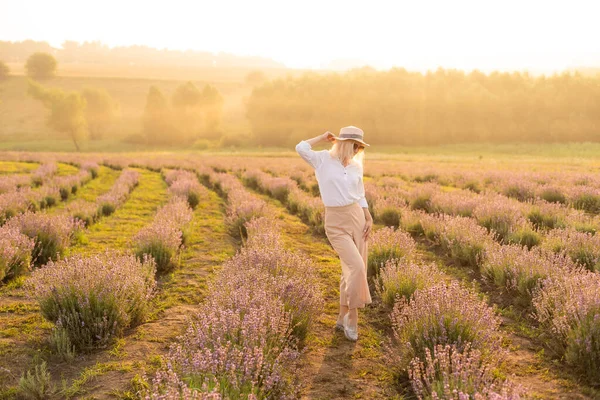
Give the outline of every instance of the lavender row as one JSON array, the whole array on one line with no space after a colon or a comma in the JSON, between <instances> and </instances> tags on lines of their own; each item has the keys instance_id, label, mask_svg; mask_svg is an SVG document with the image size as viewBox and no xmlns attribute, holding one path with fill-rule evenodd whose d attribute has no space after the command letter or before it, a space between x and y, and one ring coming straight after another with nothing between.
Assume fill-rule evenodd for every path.
<instances>
[{"instance_id":1,"label":"lavender row","mask_svg":"<svg viewBox=\"0 0 600 400\"><path fill-rule=\"evenodd\" d=\"M142 229L134 236L133 241L135 252L138 258L142 259L146 256L150 256L155 261L157 274L161 275L170 271L176 266L175 259L183 243L184 233L193 217L193 212L187 201L179 197L174 197L169 203L159 209L152 223Z\"/></svg>"},{"instance_id":2,"label":"lavender row","mask_svg":"<svg viewBox=\"0 0 600 400\"><path fill-rule=\"evenodd\" d=\"M597 268L598 250L596 237L572 230L555 230L550 233L546 242L540 247L530 249L517 245L499 245L488 232L471 219L462 217L435 216L406 209L402 216L403 225L417 233L421 233L438 245L459 265L469 266L478 270L486 283L499 288L511 296L513 302L530 310L533 316L553 339L553 346L568 364L581 371L593 382L600 378L597 368L590 367L600 364L600 352L598 323L600 319L600 274L585 270L592 264Z\"/></svg>"},{"instance_id":3,"label":"lavender row","mask_svg":"<svg viewBox=\"0 0 600 400\"><path fill-rule=\"evenodd\" d=\"M53 206L61 200L65 201L73 194L77 192L78 188L92 179L91 169L83 169L76 174L68 176L57 176L45 181L44 185L39 188L34 190L27 186L0 195L0 224L4 223L8 218L27 211L35 211ZM48 172L44 172L43 176L50 176Z\"/></svg>"},{"instance_id":4,"label":"lavender row","mask_svg":"<svg viewBox=\"0 0 600 400\"><path fill-rule=\"evenodd\" d=\"M216 172L206 168L198 169L198 173L205 182L224 198L227 204L225 222L231 235L237 238L242 238L247 237L246 223L255 218L267 215L268 210L265 202L248 192L238 178L225 172Z\"/></svg>"},{"instance_id":5,"label":"lavender row","mask_svg":"<svg viewBox=\"0 0 600 400\"><path fill-rule=\"evenodd\" d=\"M151 387L142 394L142 398L151 399L181 398L186 399L231 398L261 399L268 398L288 399L299 398L298 374L299 344L323 305L314 266L306 259L283 248L274 221L259 217L247 223L248 241L238 254L224 264L222 270L209 286L207 298L200 311L191 319L185 332L171 348L166 358L164 367L154 377Z\"/></svg>"},{"instance_id":6,"label":"lavender row","mask_svg":"<svg viewBox=\"0 0 600 400\"><path fill-rule=\"evenodd\" d=\"M191 208L195 209L201 199L207 197L207 191L199 182L196 174L192 172L178 169L179 170L163 170L162 172L165 180L169 187L169 191L172 195L180 197L186 200Z\"/></svg>"},{"instance_id":7,"label":"lavender row","mask_svg":"<svg viewBox=\"0 0 600 400\"><path fill-rule=\"evenodd\" d=\"M108 192L96 198L96 201L92 202L80 199L75 200L69 203L66 207L67 213L77 219L82 221L87 228L94 223L102 216L107 216L113 213L118 207L122 205L129 195L130 192L138 185L139 173L132 170L127 170L122 172L119 177Z\"/></svg>"},{"instance_id":8,"label":"lavender row","mask_svg":"<svg viewBox=\"0 0 600 400\"><path fill-rule=\"evenodd\" d=\"M138 185L139 177L139 172L130 169L126 169L121 174L109 192L102 195L97 198L96 203L97 203L102 215L107 216L111 214L119 207L123 204L128 197L131 191Z\"/></svg>"},{"instance_id":9,"label":"lavender row","mask_svg":"<svg viewBox=\"0 0 600 400\"><path fill-rule=\"evenodd\" d=\"M539 200L527 203L523 203L492 192L477 194L464 190L444 191L441 187L431 184L419 185L410 191L400 187L379 187L370 182L366 185L367 189L367 197L371 205L373 213L377 220L388 225L398 226L399 220L397 208L407 206L414 210L422 210L429 213L441 213L475 218L484 226L493 228L497 231L499 239L505 241L518 241L520 236L527 234L532 237L539 236L534 231L543 231L557 228L572 227L578 230L593 233L600 227L600 218L592 217L582 211L573 209L560 204Z\"/></svg>"},{"instance_id":10,"label":"lavender row","mask_svg":"<svg viewBox=\"0 0 600 400\"><path fill-rule=\"evenodd\" d=\"M522 390L496 378L496 371L502 360L501 335L498 330L500 322L492 309L474 293L462 287L456 282L446 283L447 279L434 264L424 264L418 258L415 241L405 232L388 227L375 231L370 241L369 262L370 276L375 280L377 292L385 304L392 308L391 316L393 337L386 345L389 363L397 374L408 374L414 393L421 399L440 398L444 399L477 398L518 399Z\"/></svg>"},{"instance_id":11,"label":"lavender row","mask_svg":"<svg viewBox=\"0 0 600 400\"><path fill-rule=\"evenodd\" d=\"M292 213L297 215L316 232L324 235L324 208L320 199L300 189L295 181L286 177L275 177L262 171L254 169L245 172L242 176L243 181L250 187L267 194L272 197L281 201L287 208Z\"/></svg>"},{"instance_id":12,"label":"lavender row","mask_svg":"<svg viewBox=\"0 0 600 400\"><path fill-rule=\"evenodd\" d=\"M20 174L18 175L12 175L0 176L0 195L8 192L12 192L17 190L22 187L31 186L31 182L32 180L31 175L27 174Z\"/></svg>"},{"instance_id":13,"label":"lavender row","mask_svg":"<svg viewBox=\"0 0 600 400\"><path fill-rule=\"evenodd\" d=\"M24 274L34 267L42 266L49 261L58 259L77 234L84 227L80 221L65 215L52 216L44 213L25 212L10 219L4 226L0 227L0 241L1 245L0 262L0 280L13 278Z\"/></svg>"},{"instance_id":14,"label":"lavender row","mask_svg":"<svg viewBox=\"0 0 600 400\"><path fill-rule=\"evenodd\" d=\"M408 215L410 211L423 211L433 215L440 212L447 215L457 215L472 218L481 226L487 229L495 240L504 244L526 245L529 249L539 245L552 247L556 252L564 250L577 262L581 263L594 272L600 265L600 238L594 234L595 230L588 217L572 210L567 214L565 208L552 203L540 202L531 205L527 214L523 215L523 206L514 200L496 195L489 195L478 202L463 198L464 192L437 192L437 187L425 186L407 195L411 202L405 202L399 193L403 189L391 188L384 192L370 187L368 193L375 220L386 225L396 226L401 224L401 215ZM408 224L402 224L409 230Z\"/></svg>"},{"instance_id":15,"label":"lavender row","mask_svg":"<svg viewBox=\"0 0 600 400\"><path fill-rule=\"evenodd\" d=\"M453 167L446 164L438 167L432 167L425 165L403 170L401 174L395 177L388 177L384 175L395 174L388 163L381 164L373 162L369 170L371 175L376 176L378 180L399 180L418 183L429 182L469 190L473 192L493 191L499 193L525 201L537 198L541 198L549 202L558 202L563 203L577 199L580 193L575 188L600 189L600 181L596 173L566 172L557 171L547 172L527 172L525 167L518 171L504 171L495 169L487 171L479 169L471 170L463 166ZM404 172L414 170L419 172L412 174Z\"/></svg>"}]
</instances>

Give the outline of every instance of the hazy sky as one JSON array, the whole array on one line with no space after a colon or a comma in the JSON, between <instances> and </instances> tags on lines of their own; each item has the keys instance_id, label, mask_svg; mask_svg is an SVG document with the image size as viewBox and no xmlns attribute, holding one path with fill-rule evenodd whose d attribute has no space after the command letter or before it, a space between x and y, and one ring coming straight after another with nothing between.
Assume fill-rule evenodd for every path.
<instances>
[{"instance_id":1,"label":"hazy sky","mask_svg":"<svg viewBox=\"0 0 600 400\"><path fill-rule=\"evenodd\" d=\"M188 49L270 57L291 67L320 68L337 59L359 60L379 68L387 68L394 65L415 69L446 67L484 70L505 69L557 70L575 66L600 66L600 0L541 1L535 0L452 0L442 1L420 0L399 1L257 0L234 1L230 0L161 1L105 0L101 1L69 0L0 0L0 40L14 41L28 39L47 41L58 48L64 40L86 41L99 40L110 46L140 44L159 48Z\"/></svg>"}]
</instances>

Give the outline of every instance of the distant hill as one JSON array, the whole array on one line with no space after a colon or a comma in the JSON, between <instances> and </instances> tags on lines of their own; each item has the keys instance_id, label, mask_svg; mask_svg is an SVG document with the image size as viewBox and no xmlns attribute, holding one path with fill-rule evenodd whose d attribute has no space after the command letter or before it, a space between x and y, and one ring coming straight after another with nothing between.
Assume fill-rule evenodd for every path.
<instances>
[{"instance_id":1,"label":"distant hill","mask_svg":"<svg viewBox=\"0 0 600 400\"><path fill-rule=\"evenodd\" d=\"M0 58L4 61L10 63L23 63L33 52L46 52L54 55L60 63L97 64L136 65L153 65L187 67L209 67L228 68L233 67L256 68L285 68L285 65L268 58L251 56L240 56L221 52L215 53L189 50L183 51L163 49L161 50L146 46L123 46L111 48L99 41L78 43L74 41L66 41L62 44L62 48L55 48L46 42L40 41L26 40L21 42L0 41Z\"/></svg>"}]
</instances>

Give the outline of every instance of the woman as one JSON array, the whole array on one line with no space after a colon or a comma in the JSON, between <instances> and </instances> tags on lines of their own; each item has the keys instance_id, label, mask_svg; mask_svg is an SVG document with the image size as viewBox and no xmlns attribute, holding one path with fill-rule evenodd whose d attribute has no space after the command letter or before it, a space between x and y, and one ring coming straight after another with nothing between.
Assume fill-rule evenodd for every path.
<instances>
[{"instance_id":1,"label":"woman","mask_svg":"<svg viewBox=\"0 0 600 400\"><path fill-rule=\"evenodd\" d=\"M342 273L340 285L340 311L336 325L337 329L343 330L349 340L356 341L358 337L358 309L372 302L368 286L366 269L367 261L367 242L372 226L372 218L369 211L364 192L362 159L365 146L369 146L363 139L364 134L362 130L353 126L341 128L339 137L335 137L330 131L311 139L302 141L296 147L297 153L314 168L325 210L325 229L327 237L340 258L342 266ZM330 150L313 151L311 146L328 141L334 143Z\"/></svg>"}]
</instances>

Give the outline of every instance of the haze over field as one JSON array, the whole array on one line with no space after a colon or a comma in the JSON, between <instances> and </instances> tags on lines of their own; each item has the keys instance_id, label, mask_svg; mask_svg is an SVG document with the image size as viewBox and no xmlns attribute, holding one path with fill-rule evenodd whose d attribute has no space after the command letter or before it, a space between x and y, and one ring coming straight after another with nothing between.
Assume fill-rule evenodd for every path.
<instances>
[{"instance_id":1,"label":"haze over field","mask_svg":"<svg viewBox=\"0 0 600 400\"><path fill-rule=\"evenodd\" d=\"M110 46L144 45L157 48L204 51L270 58L291 68L355 67L367 64L377 68L403 67L413 70L444 68L477 69L487 72L494 70L528 70L550 72L573 67L600 65L600 48L597 43L600 31L597 21L600 5L592 0L554 1L531 0L525 1L511 0L500 2L470 0L417 2L377 0L367 3L359 1L323 1L315 0L284 2L274 0L199 2L175 0L168 3L149 1L124 1L109 0L99 3L64 0L45 2L26 0L4 4L0 20L0 40L19 41L30 39L47 42L58 48L65 40L84 41L100 41Z\"/></svg>"},{"instance_id":2,"label":"haze over field","mask_svg":"<svg viewBox=\"0 0 600 400\"><path fill-rule=\"evenodd\" d=\"M529 142L534 143L600 142L600 48L596 42L600 29L595 19L600 7L595 1L512 1L498 3L466 0L409 2L375 0L369 3L333 1L278 2L274 1L170 2L168 7L156 2L109 0L98 5L62 0L50 4L28 1L8 3L0 16L0 130L4 149L36 149L50 144L54 150L105 148L102 141L109 140L117 147L171 146L200 149L231 147L282 147L288 149L304 137L352 124L363 128L374 145L422 145ZM40 75L29 68L32 55L43 52L52 70ZM59 103L72 95L69 106ZM59 117L57 109L70 111Z\"/></svg>"}]
</instances>

